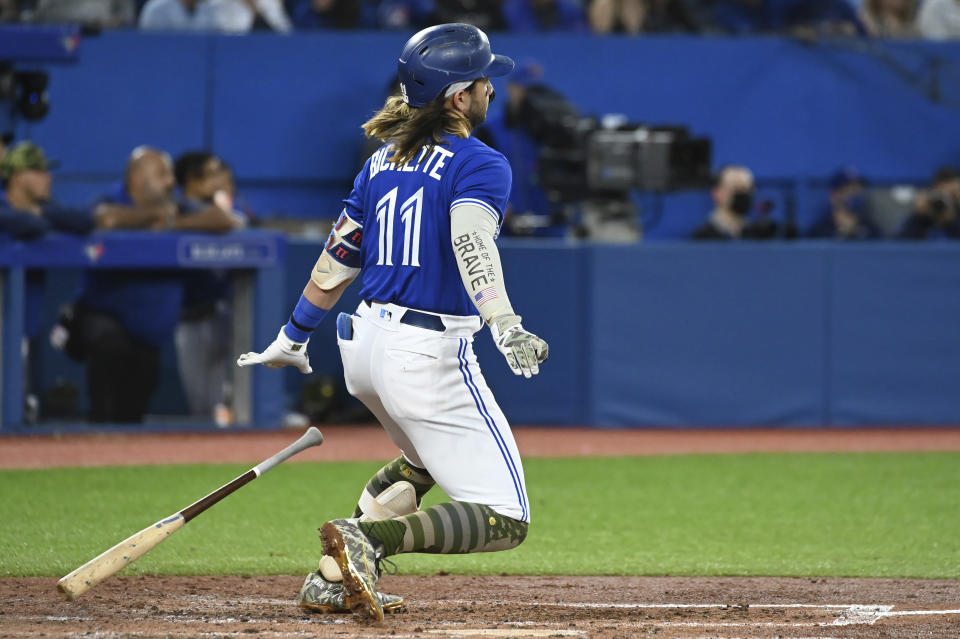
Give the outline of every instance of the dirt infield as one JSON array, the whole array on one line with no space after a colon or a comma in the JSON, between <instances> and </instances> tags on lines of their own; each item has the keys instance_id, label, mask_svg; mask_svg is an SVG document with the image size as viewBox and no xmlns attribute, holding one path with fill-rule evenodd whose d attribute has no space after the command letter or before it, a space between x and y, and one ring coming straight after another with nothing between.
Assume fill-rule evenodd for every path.
<instances>
[{"instance_id":1,"label":"dirt infield","mask_svg":"<svg viewBox=\"0 0 960 639\"><path fill-rule=\"evenodd\" d=\"M384 577L383 589L406 597L408 610L375 625L362 624L345 615L318 615L298 610L294 600L302 579L297 576L273 577L121 577L108 580L73 603L59 598L53 578L0 580L0 637L94 637L107 638L213 637L326 638L353 637L413 638L566 637L620 639L625 637L690 638L745 638L916 639L922 637L945 639L960 637L960 581L719 578L697 579L663 578L419 577Z\"/></svg>"},{"instance_id":2,"label":"dirt infield","mask_svg":"<svg viewBox=\"0 0 960 639\"><path fill-rule=\"evenodd\" d=\"M360 637L407 638L572 637L606 639L628 637L746 639L960 638L960 581L946 580L619 577L466 577L439 575L430 577L385 576L382 589L405 596L408 610L374 625L361 624L344 615L317 615L300 611L294 602L303 577L113 577L72 603L61 599L54 578L0 579L0 637L158 638L163 637ZM518 443L523 456L622 455L781 451L833 451L960 450L960 429L847 431L799 430L653 431L517 428ZM182 435L112 434L0 438L0 468L217 462L256 463L296 438L300 432L225 432ZM378 427L323 427L325 445L305 452L292 461L335 459L388 459L397 453Z\"/></svg>"}]
</instances>

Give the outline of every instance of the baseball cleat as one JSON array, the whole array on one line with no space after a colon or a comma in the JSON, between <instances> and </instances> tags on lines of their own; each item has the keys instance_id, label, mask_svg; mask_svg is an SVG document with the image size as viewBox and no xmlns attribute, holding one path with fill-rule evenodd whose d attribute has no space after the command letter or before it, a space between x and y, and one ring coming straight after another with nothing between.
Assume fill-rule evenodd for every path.
<instances>
[{"instance_id":1,"label":"baseball cleat","mask_svg":"<svg viewBox=\"0 0 960 639\"><path fill-rule=\"evenodd\" d=\"M350 609L346 602L345 592L342 583L328 581L320 573L312 572L306 577L298 597L298 605L301 609L324 614L351 613ZM404 599L400 596L377 592L384 614L394 614L406 611Z\"/></svg>"},{"instance_id":2,"label":"baseball cleat","mask_svg":"<svg viewBox=\"0 0 960 639\"><path fill-rule=\"evenodd\" d=\"M357 519L339 519L325 523L321 528L321 538L324 554L331 556L336 562L342 572L346 603L354 614L372 621L383 621L383 607L375 587L379 577L377 566L377 555L370 541L357 525Z\"/></svg>"}]
</instances>

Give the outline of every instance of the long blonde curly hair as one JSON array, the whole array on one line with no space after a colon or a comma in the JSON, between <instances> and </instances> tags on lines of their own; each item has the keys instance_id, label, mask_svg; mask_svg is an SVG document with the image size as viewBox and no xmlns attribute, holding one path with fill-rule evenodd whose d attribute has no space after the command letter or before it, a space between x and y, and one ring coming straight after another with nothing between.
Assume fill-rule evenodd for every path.
<instances>
[{"instance_id":1,"label":"long blonde curly hair","mask_svg":"<svg viewBox=\"0 0 960 639\"><path fill-rule=\"evenodd\" d=\"M449 107L443 95L427 105L418 108L409 106L400 96L391 96L386 101L383 107L361 126L368 137L376 138L393 145L393 153L389 161L399 165L412 161L424 146L441 144L443 134L451 134L464 138L470 136L472 129L471 123L465 114Z\"/></svg>"}]
</instances>

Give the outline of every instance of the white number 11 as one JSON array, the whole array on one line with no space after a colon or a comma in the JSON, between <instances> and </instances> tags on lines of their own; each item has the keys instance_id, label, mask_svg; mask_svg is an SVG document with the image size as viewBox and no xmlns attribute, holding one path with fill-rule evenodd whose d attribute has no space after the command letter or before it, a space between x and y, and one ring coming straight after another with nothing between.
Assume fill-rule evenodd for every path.
<instances>
[{"instance_id":1,"label":"white number 11","mask_svg":"<svg viewBox=\"0 0 960 639\"><path fill-rule=\"evenodd\" d=\"M400 221L404 228L404 237L402 265L420 267L419 255L423 192L422 186L400 206ZM393 266L392 254L393 250L394 221L398 191L398 187L394 187L377 202L376 209L376 217L379 228L379 252L377 265Z\"/></svg>"}]
</instances>

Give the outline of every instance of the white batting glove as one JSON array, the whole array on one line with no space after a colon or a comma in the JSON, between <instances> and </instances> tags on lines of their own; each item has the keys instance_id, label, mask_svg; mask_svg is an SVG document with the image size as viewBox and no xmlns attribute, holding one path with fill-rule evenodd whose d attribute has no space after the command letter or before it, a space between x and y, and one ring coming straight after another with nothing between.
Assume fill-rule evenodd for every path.
<instances>
[{"instance_id":1,"label":"white batting glove","mask_svg":"<svg viewBox=\"0 0 960 639\"><path fill-rule=\"evenodd\" d=\"M289 338L282 327L277 337L262 353L249 352L240 356L237 361L238 366L243 367L261 364L269 368L281 368L287 366L296 366L302 374L308 374L312 372L307 351L307 346L309 339L304 343L295 342Z\"/></svg>"},{"instance_id":2,"label":"white batting glove","mask_svg":"<svg viewBox=\"0 0 960 639\"><path fill-rule=\"evenodd\" d=\"M498 349L503 355L515 375L522 375L527 379L539 373L539 364L545 361L548 355L548 344L536 335L525 330L520 323L522 318L517 315L504 315L491 321L490 328L493 339Z\"/></svg>"}]
</instances>

